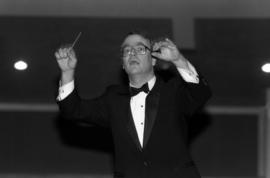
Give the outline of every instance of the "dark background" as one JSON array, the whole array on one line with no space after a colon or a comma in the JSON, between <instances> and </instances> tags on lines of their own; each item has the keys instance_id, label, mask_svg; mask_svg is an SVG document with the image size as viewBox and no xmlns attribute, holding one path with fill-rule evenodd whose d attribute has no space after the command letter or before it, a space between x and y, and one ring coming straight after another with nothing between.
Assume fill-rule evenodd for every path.
<instances>
[{"instance_id":1,"label":"dark background","mask_svg":"<svg viewBox=\"0 0 270 178\"><path fill-rule=\"evenodd\" d=\"M265 92L269 82L268 76L260 71L260 65L267 60L269 53L268 47L270 20L266 19L196 19L194 23L195 31L195 49L181 49L182 53L201 71L208 80L213 91L213 96L205 109L190 121L190 135L189 146L196 162L203 176L256 176L258 160L258 114L229 115L218 114L209 112L207 108L213 106L263 106L265 102ZM88 98L101 94L107 85L122 82L122 74L120 55L120 45L125 35L133 29L144 29L151 32L153 37L168 37L173 38L172 23L171 19L120 18L26 17L1 17L0 50L0 69L1 83L0 90L1 106L14 103L39 105L50 104L54 107L57 91L59 72L54 56L55 51L61 44L72 43L78 33L83 32L75 48L79 61L77 73L77 81L81 96ZM0 113L0 173L29 174L39 174L43 175L60 173L81 174L110 174L112 170L112 146L110 133L106 130L86 125L79 125L69 122L59 122L57 109L50 109L43 111L10 111L2 109ZM13 63L19 59L24 59L29 65L29 69L25 71L16 71L13 67Z\"/></svg>"}]
</instances>

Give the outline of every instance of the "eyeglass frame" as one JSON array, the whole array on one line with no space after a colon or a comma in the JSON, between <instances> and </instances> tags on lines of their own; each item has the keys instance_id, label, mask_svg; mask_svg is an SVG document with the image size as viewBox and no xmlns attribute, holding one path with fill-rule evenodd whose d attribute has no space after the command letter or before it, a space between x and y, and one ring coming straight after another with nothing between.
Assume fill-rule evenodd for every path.
<instances>
[{"instance_id":1,"label":"eyeglass frame","mask_svg":"<svg viewBox=\"0 0 270 178\"><path fill-rule=\"evenodd\" d=\"M135 53L133 54L145 55L147 50L151 52L153 51L147 46L143 44L140 44L135 46L130 46L122 47L121 50L122 56L125 57L131 56L133 50ZM138 51L136 48L137 47L142 47L140 46L144 47L144 49L143 53L139 52ZM130 51L126 54L125 55L124 50L126 47L130 47Z\"/></svg>"}]
</instances>

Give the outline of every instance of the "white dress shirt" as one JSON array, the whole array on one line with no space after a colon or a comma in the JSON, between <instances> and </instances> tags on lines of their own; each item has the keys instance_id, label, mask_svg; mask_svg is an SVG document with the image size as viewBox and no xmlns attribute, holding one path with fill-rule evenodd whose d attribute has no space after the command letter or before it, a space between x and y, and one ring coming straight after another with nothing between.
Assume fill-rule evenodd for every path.
<instances>
[{"instance_id":1,"label":"white dress shirt","mask_svg":"<svg viewBox=\"0 0 270 178\"><path fill-rule=\"evenodd\" d=\"M141 92L136 95L130 98L130 105L134 123L137 133L141 146L143 146L143 140L145 121L145 102L147 94L143 92ZM182 77L186 82L195 83L199 83L199 78L197 73L194 67L188 62L188 69L177 68L177 69ZM59 88L59 93L57 98L58 102L66 98L74 89L74 81L72 81L60 87ZM156 81L156 77L153 77L152 79L148 81L148 85L150 92L153 87Z\"/></svg>"},{"instance_id":2,"label":"white dress shirt","mask_svg":"<svg viewBox=\"0 0 270 178\"><path fill-rule=\"evenodd\" d=\"M144 92L141 92L136 95L130 98L130 105L134 123L137 133L141 146L143 146L143 140L145 121L145 105L146 97L148 94ZM148 86L150 92L156 82L156 78L155 76L150 80L148 82Z\"/></svg>"}]
</instances>

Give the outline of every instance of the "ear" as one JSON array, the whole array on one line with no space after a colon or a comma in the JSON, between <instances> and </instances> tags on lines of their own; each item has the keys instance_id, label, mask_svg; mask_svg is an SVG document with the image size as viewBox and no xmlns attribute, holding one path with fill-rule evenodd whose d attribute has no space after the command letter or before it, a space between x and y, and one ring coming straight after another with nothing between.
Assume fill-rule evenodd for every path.
<instances>
[{"instance_id":1,"label":"ear","mask_svg":"<svg viewBox=\"0 0 270 178\"><path fill-rule=\"evenodd\" d=\"M157 61L157 59L152 57L152 66L155 66Z\"/></svg>"},{"instance_id":2,"label":"ear","mask_svg":"<svg viewBox=\"0 0 270 178\"><path fill-rule=\"evenodd\" d=\"M123 58L121 61L121 65L122 69L125 69L124 62Z\"/></svg>"}]
</instances>

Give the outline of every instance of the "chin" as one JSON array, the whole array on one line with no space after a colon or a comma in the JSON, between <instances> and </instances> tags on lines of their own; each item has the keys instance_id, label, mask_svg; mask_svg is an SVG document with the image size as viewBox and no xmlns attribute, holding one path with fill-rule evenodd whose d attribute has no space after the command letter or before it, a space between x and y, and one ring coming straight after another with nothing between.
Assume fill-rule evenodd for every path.
<instances>
[{"instance_id":1,"label":"chin","mask_svg":"<svg viewBox=\"0 0 270 178\"><path fill-rule=\"evenodd\" d=\"M126 72L130 75L134 75L142 73L140 72L142 71L134 68L130 69Z\"/></svg>"}]
</instances>

